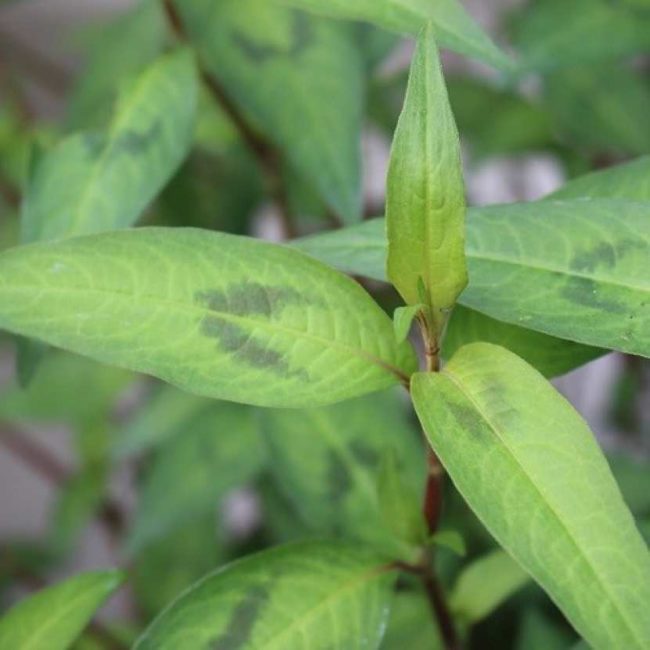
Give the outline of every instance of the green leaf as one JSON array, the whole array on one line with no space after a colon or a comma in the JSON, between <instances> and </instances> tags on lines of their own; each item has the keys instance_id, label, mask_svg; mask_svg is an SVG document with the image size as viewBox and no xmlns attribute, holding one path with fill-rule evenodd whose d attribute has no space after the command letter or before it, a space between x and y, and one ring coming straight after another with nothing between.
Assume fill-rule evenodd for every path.
<instances>
[{"instance_id":1,"label":"green leaf","mask_svg":"<svg viewBox=\"0 0 650 650\"><path fill-rule=\"evenodd\" d=\"M157 447L179 432L189 419L207 407L207 399L188 394L169 385L161 385L143 407L135 413L133 417L120 428L112 432L111 438L112 442L111 454L114 460L119 460L143 454Z\"/></svg>"},{"instance_id":2,"label":"green leaf","mask_svg":"<svg viewBox=\"0 0 650 650\"><path fill-rule=\"evenodd\" d=\"M72 578L62 583L46 588L19 603L9 610L0 621L0 647L15 650L66 650L78 636L96 611L111 593L117 589L123 580L123 575L116 571L102 571L83 574Z\"/></svg>"},{"instance_id":3,"label":"green leaf","mask_svg":"<svg viewBox=\"0 0 650 650\"><path fill-rule=\"evenodd\" d=\"M507 553L497 550L472 562L463 569L455 584L449 599L449 606L456 617L465 625L471 625L490 615L497 607L529 581L529 576Z\"/></svg>"},{"instance_id":4,"label":"green leaf","mask_svg":"<svg viewBox=\"0 0 650 650\"><path fill-rule=\"evenodd\" d=\"M84 354L103 362L152 374L193 393L259 405L297 407L326 404L381 389L406 379L417 363L409 344L396 345L391 320L357 283L294 250L256 240L195 229L140 228L16 248L0 254L0 327Z\"/></svg>"},{"instance_id":5,"label":"green leaf","mask_svg":"<svg viewBox=\"0 0 650 650\"><path fill-rule=\"evenodd\" d=\"M387 275L408 304L427 303L427 318L437 334L441 332L457 297L468 283L464 252L464 223L465 207L459 138L449 103L436 47L430 26L419 37L411 68L404 106L394 135L387 181L386 220L388 241ZM419 288L423 283L425 296L421 296Z\"/></svg>"},{"instance_id":6,"label":"green leaf","mask_svg":"<svg viewBox=\"0 0 650 650\"><path fill-rule=\"evenodd\" d=\"M58 554L65 554L75 550L75 545L78 541L79 537L93 517L99 511L106 489L106 472L90 464L87 469L82 470L68 480L58 491L52 517L51 528L49 535L49 546Z\"/></svg>"},{"instance_id":7,"label":"green leaf","mask_svg":"<svg viewBox=\"0 0 650 650\"><path fill-rule=\"evenodd\" d=\"M558 134L565 141L582 152L595 156L610 152L614 155L640 155L650 151L650 121L647 116L650 105L650 87L647 82L647 75L621 65L594 65L565 68L545 77L544 104Z\"/></svg>"},{"instance_id":8,"label":"green leaf","mask_svg":"<svg viewBox=\"0 0 650 650\"><path fill-rule=\"evenodd\" d=\"M393 392L383 392L323 408L298 410L274 410L266 412L262 420L263 433L269 445L271 468L278 486L294 506L305 525L319 535L339 535L343 532L348 538L361 539L367 544L386 545L395 548L393 534L383 518L378 497L377 478L385 449L395 449L400 477L406 484L406 489L420 495L424 486L425 466L423 450L400 395Z\"/></svg>"},{"instance_id":9,"label":"green leaf","mask_svg":"<svg viewBox=\"0 0 650 650\"><path fill-rule=\"evenodd\" d=\"M128 553L132 554L140 551L147 545L192 522L217 508L227 492L250 481L260 469L264 460L264 450L253 413L244 406L224 403L214 403L193 417L189 417L177 434L158 453L148 471L140 493L138 511L127 542Z\"/></svg>"},{"instance_id":10,"label":"green leaf","mask_svg":"<svg viewBox=\"0 0 650 650\"><path fill-rule=\"evenodd\" d=\"M634 160L584 175L570 181L558 190L545 198L556 199L589 198L618 198L641 202L650 201L650 156L644 156Z\"/></svg>"},{"instance_id":11,"label":"green leaf","mask_svg":"<svg viewBox=\"0 0 650 650\"><path fill-rule=\"evenodd\" d=\"M29 180L22 214L23 242L33 242L127 227L133 224L180 164L188 151L192 139L197 89L197 79L191 54L186 49L161 58L144 71L123 95L117 107L113 121L107 133L83 132L65 139L39 161Z\"/></svg>"},{"instance_id":12,"label":"green leaf","mask_svg":"<svg viewBox=\"0 0 650 650\"><path fill-rule=\"evenodd\" d=\"M144 609L147 614L155 615L172 602L177 596L188 588L208 572L217 568L225 559L226 552L215 521L214 512L209 515L186 523L145 548L133 561L133 586L137 599L138 606Z\"/></svg>"},{"instance_id":13,"label":"green leaf","mask_svg":"<svg viewBox=\"0 0 650 650\"><path fill-rule=\"evenodd\" d=\"M613 199L576 200L569 201L544 201L477 208L468 210L466 250L471 282L458 301L493 318L580 343L650 356L650 299L650 267L646 260L650 239L650 202L636 202ZM382 266L387 256L383 220L376 219L351 228L298 241L297 248L345 271L385 280Z\"/></svg>"},{"instance_id":14,"label":"green leaf","mask_svg":"<svg viewBox=\"0 0 650 650\"><path fill-rule=\"evenodd\" d=\"M504 53L500 51L466 11L458 0L437 0L433 2L426 0L280 0L285 4L335 18L367 21L389 30L416 35L429 21L433 24L436 39L442 46L463 54L476 58L499 68L509 69L513 64Z\"/></svg>"},{"instance_id":15,"label":"green leaf","mask_svg":"<svg viewBox=\"0 0 650 650\"><path fill-rule=\"evenodd\" d=\"M605 350L588 346L557 338L515 325L496 320L477 311L458 305L452 314L443 340L442 355L444 359L450 359L456 351L466 344L480 341L497 344L510 350L524 359L547 377L555 377L566 373L604 354Z\"/></svg>"},{"instance_id":16,"label":"green leaf","mask_svg":"<svg viewBox=\"0 0 650 650\"><path fill-rule=\"evenodd\" d=\"M462 557L466 555L467 551L465 541L461 534L455 530L441 530L433 534L429 539L429 543L435 546L446 548L450 550L457 555Z\"/></svg>"},{"instance_id":17,"label":"green leaf","mask_svg":"<svg viewBox=\"0 0 650 650\"><path fill-rule=\"evenodd\" d=\"M77 427L82 427L97 420L107 417L109 411L121 392L127 389L133 378L131 374L119 369L107 367L77 356L61 352L57 352L45 357L39 372L27 388L10 384L3 388L0 404L0 418L23 424L68 424ZM84 398L78 399L81 394Z\"/></svg>"},{"instance_id":18,"label":"green leaf","mask_svg":"<svg viewBox=\"0 0 650 650\"><path fill-rule=\"evenodd\" d=\"M484 208L469 228L467 244L470 263L470 284L463 296L463 303L495 318L573 341L650 357L650 266L647 261L650 244L650 204L601 199L588 201L558 202L543 201L536 203Z\"/></svg>"},{"instance_id":19,"label":"green leaf","mask_svg":"<svg viewBox=\"0 0 650 650\"><path fill-rule=\"evenodd\" d=\"M594 437L578 414L534 369L504 348L479 342L463 347L441 373L417 373L410 382L415 406L430 442L461 494L501 545L545 589L582 636L597 648L646 648L650 641L650 620L645 614L650 597L650 557Z\"/></svg>"},{"instance_id":20,"label":"green leaf","mask_svg":"<svg viewBox=\"0 0 650 650\"><path fill-rule=\"evenodd\" d=\"M549 150L557 141L549 117L543 107L510 89L503 88L501 84L482 78L464 76L448 75L446 79L450 101L458 129L463 136L463 145L468 147L472 165L494 155L527 154L531 151ZM490 120L484 119L489 112Z\"/></svg>"},{"instance_id":21,"label":"green leaf","mask_svg":"<svg viewBox=\"0 0 650 650\"><path fill-rule=\"evenodd\" d=\"M409 334L413 320L415 319L417 315L425 306L420 303L414 305L399 307L394 311L393 321L395 336L398 343L401 343L406 340Z\"/></svg>"},{"instance_id":22,"label":"green leaf","mask_svg":"<svg viewBox=\"0 0 650 650\"><path fill-rule=\"evenodd\" d=\"M108 21L104 19L99 23L84 28L81 35L82 45L81 59L85 62L84 69L76 81L69 98L66 125L69 130L102 125L110 116L110 110L116 91L116 80L128 79L138 74L164 50L167 37L167 27L161 3L156 0L139 0L130 10L120 11L116 18Z\"/></svg>"},{"instance_id":23,"label":"green leaf","mask_svg":"<svg viewBox=\"0 0 650 650\"><path fill-rule=\"evenodd\" d=\"M540 70L547 70L582 63L595 63L617 59L646 51L650 45L650 17L647 10L633 7L630 2L611 2L607 0L544 0L522 9L520 22L516 27L515 42L525 61L525 67Z\"/></svg>"},{"instance_id":24,"label":"green leaf","mask_svg":"<svg viewBox=\"0 0 650 650\"><path fill-rule=\"evenodd\" d=\"M516 646L516 650L567 650L573 646L575 638L565 627L556 624L550 620L538 609L529 609L524 614L519 630Z\"/></svg>"},{"instance_id":25,"label":"green leaf","mask_svg":"<svg viewBox=\"0 0 650 650\"><path fill-rule=\"evenodd\" d=\"M396 538L404 541L415 546L422 545L426 538L426 529L424 517L420 507L419 494L405 480L403 476L404 472L397 454L393 448L388 448L384 453L380 463L377 481L377 488L380 512L388 529L392 531Z\"/></svg>"},{"instance_id":26,"label":"green leaf","mask_svg":"<svg viewBox=\"0 0 650 650\"><path fill-rule=\"evenodd\" d=\"M407 591L398 591L393 600L385 638L380 646L381 650L443 650L444 646L438 627L434 621L430 603L423 592Z\"/></svg>"},{"instance_id":27,"label":"green leaf","mask_svg":"<svg viewBox=\"0 0 650 650\"><path fill-rule=\"evenodd\" d=\"M363 101L363 61L350 27L292 10L267 0L184 0L175 3L188 36L199 52L208 70L218 81L224 92L253 127L280 150L285 161L303 178L317 190L332 210L347 222L358 221L361 215L360 139Z\"/></svg>"},{"instance_id":28,"label":"green leaf","mask_svg":"<svg viewBox=\"0 0 650 650\"><path fill-rule=\"evenodd\" d=\"M650 461L626 456L622 454L609 454L608 461L624 499L633 514L637 517L642 517L650 515Z\"/></svg>"},{"instance_id":29,"label":"green leaf","mask_svg":"<svg viewBox=\"0 0 650 650\"><path fill-rule=\"evenodd\" d=\"M320 646L338 650L374 649L378 647L386 621L394 577L382 557L354 546L340 543L306 542L265 551L236 562L205 578L187 591L159 616L136 644L135 650L212 647L216 650L263 648L267 650L281 650L304 647L315 640Z\"/></svg>"},{"instance_id":30,"label":"green leaf","mask_svg":"<svg viewBox=\"0 0 650 650\"><path fill-rule=\"evenodd\" d=\"M340 270L353 275L360 275L382 281L387 281L386 272L386 258L387 248L385 219L375 218L346 228L309 236L293 241L292 246Z\"/></svg>"}]
</instances>

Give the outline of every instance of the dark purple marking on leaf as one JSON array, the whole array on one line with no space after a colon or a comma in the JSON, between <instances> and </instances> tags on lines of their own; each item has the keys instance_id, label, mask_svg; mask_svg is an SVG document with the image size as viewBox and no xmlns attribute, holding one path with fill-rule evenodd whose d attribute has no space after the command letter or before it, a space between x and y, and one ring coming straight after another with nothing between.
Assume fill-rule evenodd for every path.
<instances>
[{"instance_id":1,"label":"dark purple marking on leaf","mask_svg":"<svg viewBox=\"0 0 650 650\"><path fill-rule=\"evenodd\" d=\"M576 254L571 261L570 268L575 271L584 272L593 272L600 267L613 268L618 260L634 249L644 249L644 243L633 239L623 239L613 244L606 242L600 242L591 248Z\"/></svg>"},{"instance_id":2,"label":"dark purple marking on leaf","mask_svg":"<svg viewBox=\"0 0 650 650\"><path fill-rule=\"evenodd\" d=\"M260 315L268 317L279 315L286 306L292 304L307 304L306 298L297 291L289 287L277 286L268 286L255 282L246 281L241 283L232 285L224 289L216 289L196 293L196 299L212 311L242 316Z\"/></svg>"},{"instance_id":3,"label":"dark purple marking on leaf","mask_svg":"<svg viewBox=\"0 0 650 650\"><path fill-rule=\"evenodd\" d=\"M263 64L276 57L286 57L291 59L299 57L305 49L309 47L313 40L313 25L309 16L302 12L293 10L291 14L291 42L287 48L272 44L256 42L238 30L233 33L233 40L247 58L256 63Z\"/></svg>"},{"instance_id":4,"label":"dark purple marking on leaf","mask_svg":"<svg viewBox=\"0 0 650 650\"><path fill-rule=\"evenodd\" d=\"M276 351L265 346L252 337L247 330L228 320L214 315L206 315L201 322L202 332L208 336L217 339L222 350L235 356L237 360L255 368L262 368L270 371L284 378L294 378L309 382L309 375L305 369L292 369L284 356Z\"/></svg>"},{"instance_id":5,"label":"dark purple marking on leaf","mask_svg":"<svg viewBox=\"0 0 650 650\"><path fill-rule=\"evenodd\" d=\"M561 293L563 297L572 303L593 309L600 309L608 313L625 315L629 312L629 306L617 300L613 297L604 297L601 295L602 291L593 279L578 277L571 277L567 282Z\"/></svg>"},{"instance_id":6,"label":"dark purple marking on leaf","mask_svg":"<svg viewBox=\"0 0 650 650\"><path fill-rule=\"evenodd\" d=\"M481 434L488 425L478 412L473 408L452 400L447 400L446 405L452 416L463 430L467 432L477 439L483 439Z\"/></svg>"},{"instance_id":7,"label":"dark purple marking on leaf","mask_svg":"<svg viewBox=\"0 0 650 650\"><path fill-rule=\"evenodd\" d=\"M269 584L254 584L248 588L242 600L237 604L232 613L225 631L208 646L213 650L239 650L245 647L251 637L254 627L270 597Z\"/></svg>"},{"instance_id":8,"label":"dark purple marking on leaf","mask_svg":"<svg viewBox=\"0 0 650 650\"><path fill-rule=\"evenodd\" d=\"M348 468L338 454L333 450L329 450L327 457L327 474L326 478L328 497L334 504L339 504L352 487L352 480Z\"/></svg>"},{"instance_id":9,"label":"dark purple marking on leaf","mask_svg":"<svg viewBox=\"0 0 650 650\"><path fill-rule=\"evenodd\" d=\"M288 305L318 304L315 300L307 298L291 287L262 285L256 282L247 281L230 285L225 288L199 292L195 296L195 300L214 313L205 315L201 322L201 329L204 334L219 341L221 349L236 356L239 360L253 367L267 369L282 377L309 381L309 376L305 369L292 369L285 355L274 350L265 343L253 337L247 329L227 319L226 315L261 318L271 320L281 314Z\"/></svg>"}]
</instances>

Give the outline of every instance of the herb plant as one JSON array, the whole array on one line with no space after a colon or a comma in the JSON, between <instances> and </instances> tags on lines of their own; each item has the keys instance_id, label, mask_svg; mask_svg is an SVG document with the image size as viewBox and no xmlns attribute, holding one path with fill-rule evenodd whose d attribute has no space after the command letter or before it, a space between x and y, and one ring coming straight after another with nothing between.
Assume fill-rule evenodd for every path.
<instances>
[{"instance_id":1,"label":"herb plant","mask_svg":"<svg viewBox=\"0 0 650 650\"><path fill-rule=\"evenodd\" d=\"M650 554L590 427L548 380L612 350L650 357L650 159L644 156L579 177L548 197L527 203L467 208L459 132L445 81L438 45L493 65L513 87L529 71L544 74L558 64L551 46L535 35L548 21L578 76L595 64L639 52L648 41L625 11L603 0L584 10L596 21L616 19L627 35L600 39L591 51L571 51L573 14L562 17L558 2L543 2L520 27L522 64L498 50L458 3L379 0L183 0L141 3L105 36L113 49L124 33L139 46L123 58L133 68L109 119L104 108L112 89L99 78L77 90L72 133L45 149L34 147L21 191L19 239L0 254L0 325L16 345L18 370L25 388L6 391L0 414L5 421L64 418L77 429L81 470L64 480L46 553L11 560L22 572L69 558L83 525L98 512L109 518L127 571L96 571L73 577L21 601L0 620L0 648L133 647L144 649L440 648L511 647L504 639L482 646L473 633L509 598L514 613L542 631L519 647L566 648L578 637L597 649L650 649ZM417 37L401 111L392 138L384 218L361 220L359 141L367 70L395 44L395 37L352 19ZM211 509L233 488L255 483L265 518L263 528L238 547L221 528L215 533ZM126 524L112 502L107 480L116 464L147 458L135 517ZM287 242L273 243L246 235L240 218L261 193L278 205ZM136 624L85 627L98 607L125 580L145 615ZM115 428L107 417L117 395L133 382L135 372L161 379L132 418ZM479 148L512 151L519 146L508 125L505 144L489 140L491 126L508 108L474 124ZM554 138L533 106L517 104L534 140ZM341 227L307 236L295 212L310 212ZM215 194L200 171L218 162L222 175ZM146 226L131 228L160 194ZM490 90L495 106L510 90Z\"/></svg>"}]
</instances>

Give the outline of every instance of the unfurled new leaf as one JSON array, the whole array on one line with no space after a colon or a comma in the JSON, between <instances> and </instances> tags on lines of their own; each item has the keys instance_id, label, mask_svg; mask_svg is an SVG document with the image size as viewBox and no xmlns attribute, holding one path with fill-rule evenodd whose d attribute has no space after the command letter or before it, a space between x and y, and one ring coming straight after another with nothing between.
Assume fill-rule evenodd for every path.
<instances>
[{"instance_id":1,"label":"unfurled new leaf","mask_svg":"<svg viewBox=\"0 0 650 650\"><path fill-rule=\"evenodd\" d=\"M175 650L179 648L248 649L282 650L305 647L309 643L317 642L318 647L342 650L377 649L382 636L388 614L394 577L383 558L354 545L334 543L306 542L262 552L231 564L205 578L181 596L156 619L135 646L135 650Z\"/></svg>"},{"instance_id":2,"label":"unfurled new leaf","mask_svg":"<svg viewBox=\"0 0 650 650\"><path fill-rule=\"evenodd\" d=\"M492 344L478 343L463 347L440 373L416 373L411 382L414 404L433 448L466 501L508 553L545 589L582 636L595 648L646 648L650 643L650 620L646 615L650 594L650 556L619 491L603 455L584 421L541 375L513 353Z\"/></svg>"},{"instance_id":3,"label":"unfurled new leaf","mask_svg":"<svg viewBox=\"0 0 650 650\"><path fill-rule=\"evenodd\" d=\"M394 311L393 321L396 339L400 343L406 340L409 334L411 326L418 313L427 307L422 304L416 304L407 306L399 307Z\"/></svg>"},{"instance_id":4,"label":"unfurled new leaf","mask_svg":"<svg viewBox=\"0 0 650 650\"><path fill-rule=\"evenodd\" d=\"M56 585L44 589L20 602L7 612L0 620L0 648L15 650L67 650L82 631L96 611L106 599L122 583L123 575L115 570L82 574Z\"/></svg>"},{"instance_id":5,"label":"unfurled new leaf","mask_svg":"<svg viewBox=\"0 0 650 650\"><path fill-rule=\"evenodd\" d=\"M123 93L116 110L115 116L107 132L84 132L70 136L40 158L29 179L22 216L22 239L26 242L54 239L127 227L133 224L179 166L189 149L192 139L196 104L197 82L192 55L186 49L161 58L144 71Z\"/></svg>"},{"instance_id":6,"label":"unfurled new leaf","mask_svg":"<svg viewBox=\"0 0 650 650\"><path fill-rule=\"evenodd\" d=\"M0 254L0 327L69 349L106 363L149 373L196 394L261 405L303 407L331 403L403 382L416 366L414 352L408 343L397 345L391 320L357 283L295 250L247 238L192 229L153 228L126 230L16 248Z\"/></svg>"},{"instance_id":7,"label":"unfurled new leaf","mask_svg":"<svg viewBox=\"0 0 650 650\"><path fill-rule=\"evenodd\" d=\"M436 332L440 332L458 296L467 284L467 274L464 251L464 227L465 205L459 139L448 99L436 46L430 26L420 35L414 56L404 105L393 140L387 184L386 216L388 239L387 273L389 278L409 305L425 301L427 308L426 314Z\"/></svg>"}]
</instances>

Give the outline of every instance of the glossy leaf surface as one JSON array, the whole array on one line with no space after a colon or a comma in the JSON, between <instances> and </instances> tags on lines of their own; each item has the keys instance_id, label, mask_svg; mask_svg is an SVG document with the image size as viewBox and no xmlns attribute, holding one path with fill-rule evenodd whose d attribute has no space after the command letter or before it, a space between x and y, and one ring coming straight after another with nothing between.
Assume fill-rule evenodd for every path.
<instances>
[{"instance_id":1,"label":"glossy leaf surface","mask_svg":"<svg viewBox=\"0 0 650 650\"><path fill-rule=\"evenodd\" d=\"M215 650L251 650L258 647L267 650L282 650L305 647L316 639L320 646L340 650L374 649L378 647L388 613L393 575L389 572L383 559L351 545L332 543L310 542L282 547L259 553L234 563L208 576L186 592L160 615L135 646L135 650L170 650L180 648L211 648Z\"/></svg>"},{"instance_id":2,"label":"glossy leaf surface","mask_svg":"<svg viewBox=\"0 0 650 650\"><path fill-rule=\"evenodd\" d=\"M581 343L650 357L650 266L647 261L650 244L650 203L609 199L577 200L568 201L544 201L469 209L467 226L467 256L471 282L458 301L496 319ZM382 267L387 253L382 220L372 220L350 229L304 239L296 244L300 249L344 271L385 279Z\"/></svg>"},{"instance_id":3,"label":"glossy leaf surface","mask_svg":"<svg viewBox=\"0 0 650 650\"><path fill-rule=\"evenodd\" d=\"M99 361L155 375L192 393L255 404L298 407L330 403L390 386L406 377L415 367L415 355L408 343L396 344L391 320L357 283L294 250L256 240L198 230L154 228L115 232L11 249L0 256L0 327L93 357Z\"/></svg>"},{"instance_id":4,"label":"glossy leaf surface","mask_svg":"<svg viewBox=\"0 0 650 650\"><path fill-rule=\"evenodd\" d=\"M440 373L417 373L412 380L412 393L416 409L431 444L466 501L508 553L540 583L580 633L595 648L645 648L650 641L650 621L644 613L650 600L650 556L589 427L566 401L537 372L517 356L498 346L481 343L463 347Z\"/></svg>"}]
</instances>

